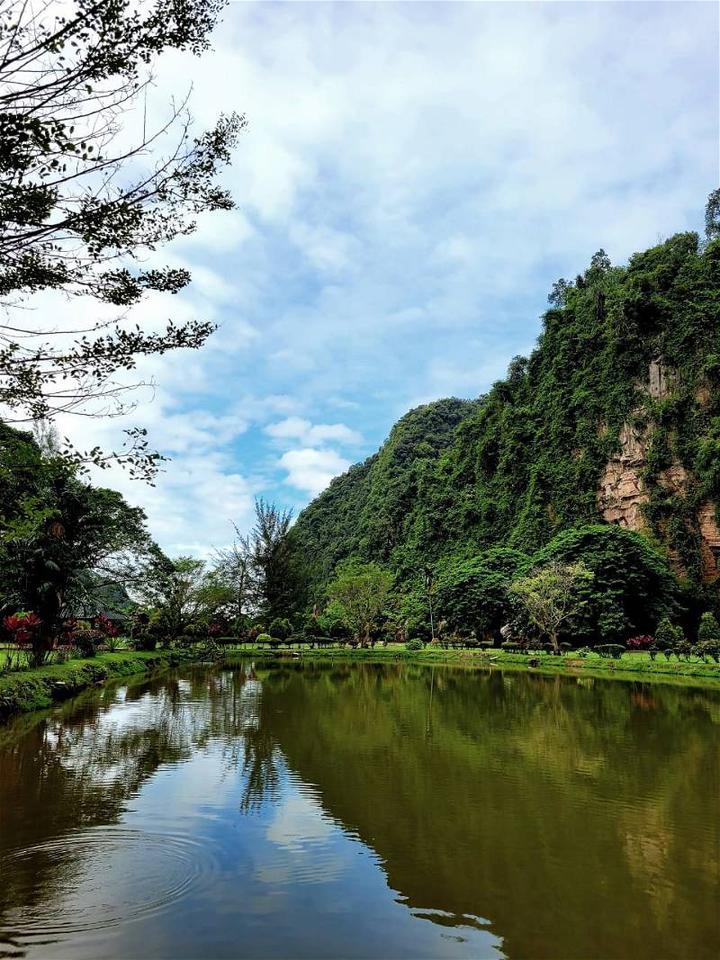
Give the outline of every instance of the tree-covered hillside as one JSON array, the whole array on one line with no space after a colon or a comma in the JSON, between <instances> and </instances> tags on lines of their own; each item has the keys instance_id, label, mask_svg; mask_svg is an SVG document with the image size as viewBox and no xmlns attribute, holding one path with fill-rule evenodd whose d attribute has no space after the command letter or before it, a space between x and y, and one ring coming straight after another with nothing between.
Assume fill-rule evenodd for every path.
<instances>
[{"instance_id":1,"label":"tree-covered hillside","mask_svg":"<svg viewBox=\"0 0 720 960\"><path fill-rule=\"evenodd\" d=\"M320 590L338 561L351 555L389 563L403 582L444 556L471 553L497 544L533 553L566 527L605 520L638 530L664 550L682 579L707 591L716 579L720 540L718 510L720 499L720 239L702 246L696 233L684 233L633 257L626 267L613 267L602 250L594 256L588 269L571 282L560 280L553 287L537 346L529 358L513 358L507 376L477 401L442 400L410 412L397 423L380 451L336 480L299 515L294 534L305 555L315 559L315 586Z\"/></svg>"}]
</instances>

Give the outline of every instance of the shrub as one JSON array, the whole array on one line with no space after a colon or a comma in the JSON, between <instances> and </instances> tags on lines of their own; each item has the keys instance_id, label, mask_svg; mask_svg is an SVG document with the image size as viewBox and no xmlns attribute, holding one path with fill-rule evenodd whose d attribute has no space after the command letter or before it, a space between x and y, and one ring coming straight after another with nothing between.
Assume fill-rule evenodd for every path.
<instances>
[{"instance_id":1,"label":"shrub","mask_svg":"<svg viewBox=\"0 0 720 960\"><path fill-rule=\"evenodd\" d=\"M720 643L720 625L712 612L706 610L701 617L698 632L698 640L700 643L711 642Z\"/></svg>"},{"instance_id":2,"label":"shrub","mask_svg":"<svg viewBox=\"0 0 720 960\"><path fill-rule=\"evenodd\" d=\"M419 639L415 638L407 641L405 645L405 649L409 651L415 651L422 650L424 646L423 642Z\"/></svg>"},{"instance_id":3,"label":"shrub","mask_svg":"<svg viewBox=\"0 0 720 960\"><path fill-rule=\"evenodd\" d=\"M3 621L3 626L14 644L22 647L32 645L34 639L41 624L40 618L33 612L21 612L10 616L6 616Z\"/></svg>"},{"instance_id":4,"label":"shrub","mask_svg":"<svg viewBox=\"0 0 720 960\"><path fill-rule=\"evenodd\" d=\"M625 651L625 647L619 644L601 644L594 647L594 649L601 657L611 659L620 659Z\"/></svg>"},{"instance_id":5,"label":"shrub","mask_svg":"<svg viewBox=\"0 0 720 960\"><path fill-rule=\"evenodd\" d=\"M108 638L114 638L119 636L119 630L113 622L108 617L103 614L99 614L95 618L93 626L98 631Z\"/></svg>"},{"instance_id":6,"label":"shrub","mask_svg":"<svg viewBox=\"0 0 720 960\"><path fill-rule=\"evenodd\" d=\"M74 631L73 642L83 657L94 657L100 644L106 639L102 632L90 627L80 627Z\"/></svg>"},{"instance_id":7,"label":"shrub","mask_svg":"<svg viewBox=\"0 0 720 960\"><path fill-rule=\"evenodd\" d=\"M696 645L693 651L705 661L711 659L720 664L720 640L704 640Z\"/></svg>"},{"instance_id":8,"label":"shrub","mask_svg":"<svg viewBox=\"0 0 720 960\"><path fill-rule=\"evenodd\" d=\"M158 641L156 636L149 632L145 632L141 633L137 633L133 640L133 645L136 650L148 652L156 650Z\"/></svg>"},{"instance_id":9,"label":"shrub","mask_svg":"<svg viewBox=\"0 0 720 960\"><path fill-rule=\"evenodd\" d=\"M685 640L682 628L671 623L670 618L664 617L658 625L655 636L655 647L658 652L663 652L668 661L672 655L677 652L678 645Z\"/></svg>"},{"instance_id":10,"label":"shrub","mask_svg":"<svg viewBox=\"0 0 720 960\"><path fill-rule=\"evenodd\" d=\"M647 651L655 642L655 638L649 635L638 635L628 639L626 645L628 650L633 651Z\"/></svg>"},{"instance_id":11,"label":"shrub","mask_svg":"<svg viewBox=\"0 0 720 960\"><path fill-rule=\"evenodd\" d=\"M222 652L220 647L210 634L197 648L198 654L206 660L217 660L222 658Z\"/></svg>"},{"instance_id":12,"label":"shrub","mask_svg":"<svg viewBox=\"0 0 720 960\"><path fill-rule=\"evenodd\" d=\"M515 640L510 640L508 641L504 641L501 645L501 649L509 652L526 653L528 648L526 643Z\"/></svg>"},{"instance_id":13,"label":"shrub","mask_svg":"<svg viewBox=\"0 0 720 960\"><path fill-rule=\"evenodd\" d=\"M678 659L682 659L689 660L695 651L693 645L686 639L684 638L675 645L674 651Z\"/></svg>"},{"instance_id":14,"label":"shrub","mask_svg":"<svg viewBox=\"0 0 720 960\"><path fill-rule=\"evenodd\" d=\"M292 625L288 618L276 618L271 621L269 628L270 635L281 640L285 640L292 634Z\"/></svg>"},{"instance_id":15,"label":"shrub","mask_svg":"<svg viewBox=\"0 0 720 960\"><path fill-rule=\"evenodd\" d=\"M55 663L64 663L71 659L77 653L77 648L71 644L61 644L56 647L55 654Z\"/></svg>"},{"instance_id":16,"label":"shrub","mask_svg":"<svg viewBox=\"0 0 720 960\"><path fill-rule=\"evenodd\" d=\"M256 642L259 644L265 644L272 645L273 638L267 633L259 633L256 638Z\"/></svg>"}]
</instances>

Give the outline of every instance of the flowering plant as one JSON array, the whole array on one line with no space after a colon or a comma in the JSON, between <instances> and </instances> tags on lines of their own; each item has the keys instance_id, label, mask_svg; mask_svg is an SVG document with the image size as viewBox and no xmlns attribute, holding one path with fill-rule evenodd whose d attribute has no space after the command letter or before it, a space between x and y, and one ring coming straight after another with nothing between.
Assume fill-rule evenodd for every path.
<instances>
[{"instance_id":1,"label":"flowering plant","mask_svg":"<svg viewBox=\"0 0 720 960\"><path fill-rule=\"evenodd\" d=\"M655 638L649 635L638 635L628 639L626 645L628 650L633 650L637 651L648 650L655 642Z\"/></svg>"},{"instance_id":2,"label":"flowering plant","mask_svg":"<svg viewBox=\"0 0 720 960\"><path fill-rule=\"evenodd\" d=\"M103 614L99 614L95 619L94 625L95 629L99 631L107 637L117 637L119 634L119 630L109 618Z\"/></svg>"},{"instance_id":3,"label":"flowering plant","mask_svg":"<svg viewBox=\"0 0 720 960\"><path fill-rule=\"evenodd\" d=\"M4 617L3 624L4 628L10 635L13 642L19 646L23 646L31 644L42 622L39 616L32 612L19 612L19 613Z\"/></svg>"}]
</instances>

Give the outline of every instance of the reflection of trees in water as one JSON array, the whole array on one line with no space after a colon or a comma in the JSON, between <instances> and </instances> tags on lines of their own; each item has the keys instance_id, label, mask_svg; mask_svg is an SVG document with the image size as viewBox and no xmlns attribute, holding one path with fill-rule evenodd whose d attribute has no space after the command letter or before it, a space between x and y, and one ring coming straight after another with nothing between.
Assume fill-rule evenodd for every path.
<instances>
[{"instance_id":1,"label":"reflection of trees in water","mask_svg":"<svg viewBox=\"0 0 720 960\"><path fill-rule=\"evenodd\" d=\"M454 918L468 914L487 916L512 956L663 955L669 943L685 944L685 955L704 956L719 931L715 898L719 873L717 824L708 820L708 805L718 773L718 696L713 692L602 681L498 672L487 673L403 665L385 671L364 665L352 668L282 670L265 681L261 713L262 725L272 729L290 768L306 782L316 784L325 811L370 844L384 863L390 885L415 909L435 908ZM644 921L632 924L628 910Z\"/></svg>"},{"instance_id":2,"label":"reflection of trees in water","mask_svg":"<svg viewBox=\"0 0 720 960\"><path fill-rule=\"evenodd\" d=\"M186 678L164 677L154 681L86 693L57 713L40 717L23 717L3 731L0 746L0 913L15 905L39 906L52 902L81 866L81 854L70 845L53 845L54 838L70 836L83 829L114 824L121 818L128 802L161 767L187 760L199 751L215 749L228 772L240 769L245 779L241 809L252 810L277 791L279 757L275 742L259 727L260 684L251 668L228 672L192 670ZM19 859L12 857L12 852L32 846L32 854ZM3 854L9 856L10 869L2 869Z\"/></svg>"}]
</instances>

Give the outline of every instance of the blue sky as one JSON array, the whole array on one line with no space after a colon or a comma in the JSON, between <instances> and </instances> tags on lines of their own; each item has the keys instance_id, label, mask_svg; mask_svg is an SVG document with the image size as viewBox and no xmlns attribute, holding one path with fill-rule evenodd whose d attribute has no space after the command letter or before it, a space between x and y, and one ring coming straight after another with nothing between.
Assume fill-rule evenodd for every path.
<instances>
[{"instance_id":1,"label":"blue sky","mask_svg":"<svg viewBox=\"0 0 720 960\"><path fill-rule=\"evenodd\" d=\"M156 488L145 487L114 471L102 478L147 509L153 533L170 553L205 553L231 538L231 519L246 527L257 494L297 510L347 466L376 450L397 418L414 405L444 396L476 397L502 376L510 358L533 348L550 284L560 276L575 276L602 245L615 263L676 231L701 228L705 197L718 183L718 7L712 3L316 3L231 3L215 36L215 51L199 60L178 55L163 58L150 107L160 118L170 95L193 87L191 104L199 126L209 126L220 111L240 110L250 121L225 177L239 209L202 219L197 233L163 250L163 260L191 266L194 284L179 296L150 299L131 317L149 326L192 316L210 317L221 327L202 351L157 358L142 369L157 382L153 396L143 395L128 422L143 423L162 452L173 458ZM117 444L123 421L82 421L63 429L80 443Z\"/></svg>"}]
</instances>

